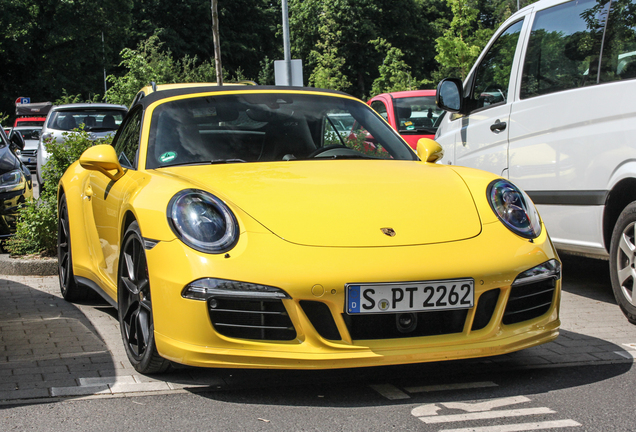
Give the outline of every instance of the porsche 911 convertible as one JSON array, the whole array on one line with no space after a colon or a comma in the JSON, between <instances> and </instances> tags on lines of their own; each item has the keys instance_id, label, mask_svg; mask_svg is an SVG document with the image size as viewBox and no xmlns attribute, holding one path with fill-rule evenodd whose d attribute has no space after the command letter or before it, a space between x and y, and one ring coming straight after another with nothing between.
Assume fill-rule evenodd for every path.
<instances>
[{"instance_id":1,"label":"porsche 911 convertible","mask_svg":"<svg viewBox=\"0 0 636 432\"><path fill-rule=\"evenodd\" d=\"M479 170L434 164L443 154L439 144L423 138L414 152L384 120L362 101L340 92L293 87L217 86L201 84L158 88L137 98L111 144L91 147L68 169L59 184L59 280L65 300L80 300L94 289L118 310L123 343L132 365L141 373L159 373L174 363L207 367L320 369L402 364L498 355L548 342L558 337L561 265L537 211L528 196L508 180ZM332 119L348 114L362 127L361 135L339 133Z\"/></svg>"}]
</instances>

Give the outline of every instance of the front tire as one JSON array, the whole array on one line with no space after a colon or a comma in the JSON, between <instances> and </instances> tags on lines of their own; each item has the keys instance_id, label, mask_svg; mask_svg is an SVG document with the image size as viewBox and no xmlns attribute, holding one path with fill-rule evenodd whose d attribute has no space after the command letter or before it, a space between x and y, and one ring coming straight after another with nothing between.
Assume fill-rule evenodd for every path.
<instances>
[{"instance_id":1,"label":"front tire","mask_svg":"<svg viewBox=\"0 0 636 432\"><path fill-rule=\"evenodd\" d=\"M70 302L86 300L89 294L88 290L79 286L76 282L73 270L70 230L68 214L68 208L65 196L66 195L62 194L58 209L58 222L57 241L58 269L59 281L61 293L64 299Z\"/></svg>"},{"instance_id":2,"label":"front tire","mask_svg":"<svg viewBox=\"0 0 636 432\"><path fill-rule=\"evenodd\" d=\"M636 324L636 201L626 207L621 213L614 228L610 245L610 272L613 291L618 304L624 314L632 324Z\"/></svg>"},{"instance_id":3,"label":"front tire","mask_svg":"<svg viewBox=\"0 0 636 432\"><path fill-rule=\"evenodd\" d=\"M122 338L127 355L134 368L139 372L145 374L159 373L163 372L169 367L170 363L158 354L155 343L151 295L148 272L143 240L137 221L133 222L126 231L122 245L118 273L118 313Z\"/></svg>"}]
</instances>

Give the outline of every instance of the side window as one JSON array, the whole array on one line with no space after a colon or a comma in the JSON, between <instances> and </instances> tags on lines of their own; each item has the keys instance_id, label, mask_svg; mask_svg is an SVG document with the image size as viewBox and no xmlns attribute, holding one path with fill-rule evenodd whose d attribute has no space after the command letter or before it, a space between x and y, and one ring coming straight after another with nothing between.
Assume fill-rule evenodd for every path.
<instances>
[{"instance_id":1,"label":"side window","mask_svg":"<svg viewBox=\"0 0 636 432\"><path fill-rule=\"evenodd\" d=\"M382 101L378 100L371 102L371 107L386 120L388 121L388 115L386 106Z\"/></svg>"},{"instance_id":2,"label":"side window","mask_svg":"<svg viewBox=\"0 0 636 432\"><path fill-rule=\"evenodd\" d=\"M137 161L143 111L142 109L139 109L130 116L124 125L122 125L121 133L118 137L117 142L113 145L118 156L120 164L124 167L136 169Z\"/></svg>"},{"instance_id":3,"label":"side window","mask_svg":"<svg viewBox=\"0 0 636 432\"><path fill-rule=\"evenodd\" d=\"M524 63L520 95L521 99L585 86L597 83L601 46L608 3L591 0L580 0L566 3L537 12L534 20Z\"/></svg>"},{"instance_id":4,"label":"side window","mask_svg":"<svg viewBox=\"0 0 636 432\"><path fill-rule=\"evenodd\" d=\"M475 77L471 94L469 96L472 102L470 106L472 110L486 107L497 104L505 104L507 100L507 96L513 62L519 36L523 23L522 19L509 26L497 39L490 48L475 71Z\"/></svg>"},{"instance_id":5,"label":"side window","mask_svg":"<svg viewBox=\"0 0 636 432\"><path fill-rule=\"evenodd\" d=\"M605 33L605 41L603 47L600 72L600 82L610 82L619 80L636 78L636 2L633 0L616 0L611 2L611 9L608 24Z\"/></svg>"}]
</instances>

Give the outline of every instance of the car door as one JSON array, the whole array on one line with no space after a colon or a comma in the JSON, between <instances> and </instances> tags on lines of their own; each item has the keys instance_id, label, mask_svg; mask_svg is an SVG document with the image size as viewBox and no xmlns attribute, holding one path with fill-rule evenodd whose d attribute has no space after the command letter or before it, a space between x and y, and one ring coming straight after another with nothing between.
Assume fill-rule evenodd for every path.
<instances>
[{"instance_id":1,"label":"car door","mask_svg":"<svg viewBox=\"0 0 636 432\"><path fill-rule=\"evenodd\" d=\"M472 72L465 85L464 95L466 99L468 110L466 115L449 115L447 121L453 123L449 129L454 135L453 139L446 136L446 140L454 141L454 151L448 155L445 161L459 165L480 168L506 177L508 165L508 137L511 107L516 84L512 77L516 76L519 53L522 45L522 35L525 30L524 24L525 20L521 18L502 31L492 43Z\"/></svg>"},{"instance_id":2,"label":"car door","mask_svg":"<svg viewBox=\"0 0 636 432\"><path fill-rule=\"evenodd\" d=\"M121 128L121 133L117 135L113 144L125 174L115 182L99 171L92 172L89 181L85 187L85 196L90 197L91 214L98 235L102 258L98 264L98 270L111 286L104 288L112 290L113 298L116 292L117 282L117 268L120 251L122 211L127 198L143 178L137 170L137 161L142 117L143 111L139 108L127 118Z\"/></svg>"}]
</instances>

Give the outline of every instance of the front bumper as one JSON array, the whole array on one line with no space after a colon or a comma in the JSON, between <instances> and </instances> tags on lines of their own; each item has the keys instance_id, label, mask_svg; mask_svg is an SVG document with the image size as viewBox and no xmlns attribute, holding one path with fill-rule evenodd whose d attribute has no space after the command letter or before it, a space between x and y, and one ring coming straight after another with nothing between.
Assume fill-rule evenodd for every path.
<instances>
[{"instance_id":1,"label":"front bumper","mask_svg":"<svg viewBox=\"0 0 636 432\"><path fill-rule=\"evenodd\" d=\"M228 256L200 254L179 241L161 242L146 252L150 277L157 349L162 356L172 361L195 366L220 367L317 369L386 365L469 358L502 354L549 342L558 336L561 280L554 282L547 307L519 322L506 317L513 279L526 270L557 256L545 232L532 242L519 238L498 223L485 224L481 234L475 238L458 242L422 246L375 248L323 248L294 245L267 233L247 233ZM440 280L469 277L475 279L475 306L467 310L437 316L428 322L436 328L422 337L358 338L356 334L371 334L353 331L351 318L344 313L346 283ZM280 340L230 337L215 329L206 302L183 298L181 294L186 284L206 276L257 283L277 287L285 291L292 298L281 300L295 332L292 339ZM307 308L307 303L318 304L331 318L336 330L325 332L320 320ZM491 303L485 318L480 303Z\"/></svg>"}]
</instances>

